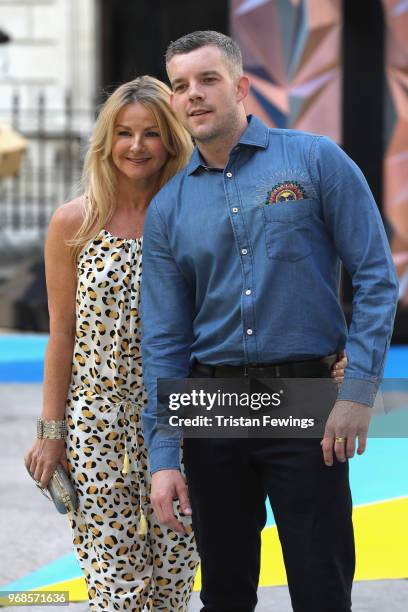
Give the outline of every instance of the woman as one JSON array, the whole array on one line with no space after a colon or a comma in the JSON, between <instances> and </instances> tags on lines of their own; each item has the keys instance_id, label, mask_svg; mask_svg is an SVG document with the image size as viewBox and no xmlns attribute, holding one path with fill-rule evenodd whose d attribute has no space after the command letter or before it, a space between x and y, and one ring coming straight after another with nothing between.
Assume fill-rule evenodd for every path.
<instances>
[{"instance_id":1,"label":"woman","mask_svg":"<svg viewBox=\"0 0 408 612\"><path fill-rule=\"evenodd\" d=\"M140 413L146 400L141 371L139 300L143 222L148 205L155 194L188 160L192 148L191 139L177 121L167 102L171 91L153 77L141 77L118 88L103 106L96 123L84 169L84 196L59 208L53 216L46 241L45 256L50 317L50 336L45 360L43 421L67 421L68 433L66 440L43 439L36 442L25 460L34 478L46 487L58 461L68 468L80 502L79 509L70 516L76 553L85 575L92 610L187 610L198 561L189 520L183 518L189 534L182 537L157 525L148 501L149 475L141 427Z\"/></svg>"},{"instance_id":2,"label":"woman","mask_svg":"<svg viewBox=\"0 0 408 612\"><path fill-rule=\"evenodd\" d=\"M139 299L143 221L149 203L160 187L185 165L191 152L191 139L176 119L167 102L170 94L166 85L146 75L119 87L105 103L96 123L84 168L84 196L59 208L50 223L45 252L50 318L50 336L45 361L43 422L67 420L68 432L67 440L43 439L37 441L25 459L32 476L45 488L58 462L68 469L79 496L79 509L70 516L75 550L86 577L91 610L187 610L198 561L189 519L182 518L189 535L180 536L158 525L148 502L150 479L141 427L140 413L146 401L141 369ZM345 361L339 361L333 376L341 376Z\"/></svg>"}]
</instances>

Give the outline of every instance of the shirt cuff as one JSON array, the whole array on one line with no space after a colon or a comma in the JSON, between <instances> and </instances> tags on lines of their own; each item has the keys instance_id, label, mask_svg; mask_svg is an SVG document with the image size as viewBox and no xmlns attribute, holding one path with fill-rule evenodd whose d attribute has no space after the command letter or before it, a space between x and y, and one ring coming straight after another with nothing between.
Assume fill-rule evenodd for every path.
<instances>
[{"instance_id":1,"label":"shirt cuff","mask_svg":"<svg viewBox=\"0 0 408 612\"><path fill-rule=\"evenodd\" d=\"M363 379L345 378L340 388L337 398L339 400L350 401L365 404L372 407L374 404L378 389L378 382Z\"/></svg>"},{"instance_id":2,"label":"shirt cuff","mask_svg":"<svg viewBox=\"0 0 408 612\"><path fill-rule=\"evenodd\" d=\"M180 470L180 444L175 445L163 443L160 446L150 449L149 454L149 461L151 474L161 470L167 470L171 469L176 470Z\"/></svg>"}]
</instances>

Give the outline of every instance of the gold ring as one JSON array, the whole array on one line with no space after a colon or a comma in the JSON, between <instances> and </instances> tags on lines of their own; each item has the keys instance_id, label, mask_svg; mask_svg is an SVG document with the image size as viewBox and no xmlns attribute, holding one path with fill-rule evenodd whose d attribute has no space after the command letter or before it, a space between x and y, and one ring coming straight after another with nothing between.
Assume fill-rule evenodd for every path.
<instances>
[{"instance_id":1,"label":"gold ring","mask_svg":"<svg viewBox=\"0 0 408 612\"><path fill-rule=\"evenodd\" d=\"M345 441L345 438L343 437L335 437L335 442L337 442L341 443Z\"/></svg>"}]
</instances>

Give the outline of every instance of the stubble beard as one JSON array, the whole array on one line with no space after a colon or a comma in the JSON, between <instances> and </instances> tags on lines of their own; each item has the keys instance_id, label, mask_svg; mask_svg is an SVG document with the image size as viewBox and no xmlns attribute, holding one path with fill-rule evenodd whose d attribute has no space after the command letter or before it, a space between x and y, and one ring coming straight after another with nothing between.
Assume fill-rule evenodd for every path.
<instances>
[{"instance_id":1,"label":"stubble beard","mask_svg":"<svg viewBox=\"0 0 408 612\"><path fill-rule=\"evenodd\" d=\"M234 112L230 112L227 116L222 118L217 124L209 128L208 132L204 133L199 132L195 133L195 130L191 129L191 126L185 126L197 144L206 144L227 141L236 133L239 125L239 120L234 108Z\"/></svg>"}]
</instances>

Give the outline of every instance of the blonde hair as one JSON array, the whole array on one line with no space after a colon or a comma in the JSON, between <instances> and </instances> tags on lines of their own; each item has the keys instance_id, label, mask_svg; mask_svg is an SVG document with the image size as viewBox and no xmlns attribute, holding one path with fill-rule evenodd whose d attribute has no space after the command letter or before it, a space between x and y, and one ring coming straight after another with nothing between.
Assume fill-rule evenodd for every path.
<instances>
[{"instance_id":1,"label":"blonde hair","mask_svg":"<svg viewBox=\"0 0 408 612\"><path fill-rule=\"evenodd\" d=\"M150 110L156 119L162 142L169 154L160 176L158 190L186 165L193 148L191 137L179 122L169 104L170 90L164 83L151 76L142 76L118 87L102 106L95 124L88 151L85 158L82 179L85 209L83 222L74 238L67 243L73 248L74 257L77 257L82 247L102 230L112 217L116 203L116 173L111 154L114 126L117 115L126 105L138 102Z\"/></svg>"}]
</instances>

